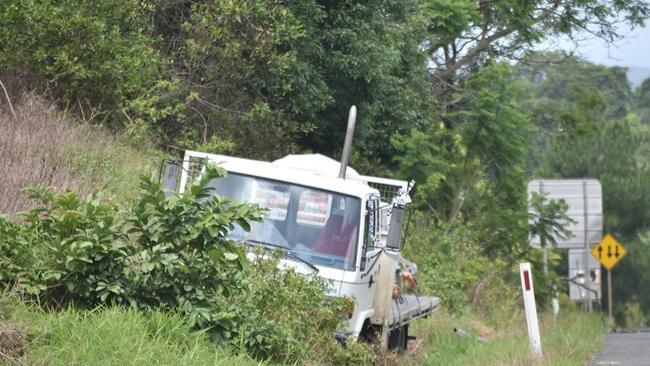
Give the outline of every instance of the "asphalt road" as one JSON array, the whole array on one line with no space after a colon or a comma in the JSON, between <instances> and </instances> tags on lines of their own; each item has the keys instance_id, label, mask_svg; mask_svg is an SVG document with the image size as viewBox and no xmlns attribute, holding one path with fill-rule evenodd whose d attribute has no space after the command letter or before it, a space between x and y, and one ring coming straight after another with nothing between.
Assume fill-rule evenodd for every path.
<instances>
[{"instance_id":1,"label":"asphalt road","mask_svg":"<svg viewBox=\"0 0 650 366\"><path fill-rule=\"evenodd\" d=\"M609 333L606 337L605 344L605 348L598 353L595 360L591 366L604 366L608 365L625 366L650 366L650 329L642 329L644 330L617 332Z\"/></svg>"}]
</instances>

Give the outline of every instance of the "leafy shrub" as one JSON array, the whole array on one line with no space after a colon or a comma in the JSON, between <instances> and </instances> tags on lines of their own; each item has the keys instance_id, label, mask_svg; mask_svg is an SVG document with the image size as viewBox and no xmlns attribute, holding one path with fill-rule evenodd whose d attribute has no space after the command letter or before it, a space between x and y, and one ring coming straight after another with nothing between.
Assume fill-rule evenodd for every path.
<instances>
[{"instance_id":1,"label":"leafy shrub","mask_svg":"<svg viewBox=\"0 0 650 366\"><path fill-rule=\"evenodd\" d=\"M308 278L289 269L278 269L282 253L277 251L273 253L257 253L254 265L247 268L247 273L245 282L247 291L241 292L230 298L220 298L226 302L214 307L222 309L222 316L213 329L214 336L227 341L234 347L241 350L253 350L254 356L293 362L309 360L318 364L368 364L372 362L372 355L365 344L350 343L343 349L332 335L343 325L343 315L348 300L344 298L334 298L327 300L325 296L326 282L316 276Z\"/></svg>"},{"instance_id":2,"label":"leafy shrub","mask_svg":"<svg viewBox=\"0 0 650 366\"><path fill-rule=\"evenodd\" d=\"M212 179L226 172L210 167L199 184L191 186L184 194L175 196L167 200L161 185L150 180L143 180L141 194L136 200L126 219L129 224L129 232L139 251L132 259L126 275L132 288L133 300L138 306L145 307L181 308L190 318L192 324L201 327L209 325L216 317L210 305L210 299L216 297L229 298L235 293L243 290L241 283L244 267L248 264L242 248L225 236L237 224L245 229L249 227L248 220L261 220L261 212L256 206L233 202L216 195L211 197L207 183Z\"/></svg>"},{"instance_id":3,"label":"leafy shrub","mask_svg":"<svg viewBox=\"0 0 650 366\"><path fill-rule=\"evenodd\" d=\"M0 291L4 287L10 287L14 286L19 274L33 262L33 258L29 250L31 242L27 239L22 226L13 224L6 215L0 215Z\"/></svg>"},{"instance_id":4,"label":"leafy shrub","mask_svg":"<svg viewBox=\"0 0 650 366\"><path fill-rule=\"evenodd\" d=\"M6 283L15 282L28 293L35 295L45 303L60 305L70 301L89 306L112 300L112 296L124 294L120 289L125 281L122 274L128 257L135 250L128 242L123 223L117 216L117 208L112 204L103 202L92 194L82 201L75 192L56 193L46 188L27 189L30 198L38 200L41 206L23 214L24 221L18 224L2 223L5 246L13 248L7 257L16 268Z\"/></svg>"},{"instance_id":5,"label":"leafy shrub","mask_svg":"<svg viewBox=\"0 0 650 366\"><path fill-rule=\"evenodd\" d=\"M121 109L125 107L128 101L141 95L142 91L155 83L159 75L160 57L154 47L155 39L147 34L148 16L146 4L136 0L84 1L79 0L41 1L8 0L0 2L0 21L4 30L0 35L0 64L12 70L20 71L26 69L53 90L56 95L79 109L80 115L85 119L90 119L91 115L112 114L122 117Z\"/></svg>"},{"instance_id":6,"label":"leafy shrub","mask_svg":"<svg viewBox=\"0 0 650 366\"><path fill-rule=\"evenodd\" d=\"M290 270L278 270L280 252L268 259L260 255L253 266L247 260L242 247L224 237L235 223L245 229L249 228L248 220L261 220L260 210L254 206L229 201L219 196L211 196L206 183L225 172L209 168L199 184L191 187L185 194L166 200L161 185L143 180L142 192L127 218L130 233L140 249L128 268L128 274L137 306L155 308L177 308L183 311L193 326L210 329L213 339L260 358L295 362L322 355L324 363L332 360L369 362L369 354L363 346L353 345L349 352L337 345L333 335L343 321L341 317L344 300L335 300L324 306L326 283L316 278L308 279Z\"/></svg>"},{"instance_id":7,"label":"leafy shrub","mask_svg":"<svg viewBox=\"0 0 650 366\"><path fill-rule=\"evenodd\" d=\"M477 229L469 225L447 231L444 227L433 226L426 223L418 216L415 223L414 233L404 248L405 256L417 260L418 267L417 280L421 292L434 294L442 299L446 308L453 312L461 312L471 306L487 308L492 307L489 296L493 287L503 291L504 286L500 286L502 277L507 276L511 268L502 260L498 258L489 258L481 254L481 238ZM501 293L502 297L495 302L503 300L512 294Z\"/></svg>"}]
</instances>

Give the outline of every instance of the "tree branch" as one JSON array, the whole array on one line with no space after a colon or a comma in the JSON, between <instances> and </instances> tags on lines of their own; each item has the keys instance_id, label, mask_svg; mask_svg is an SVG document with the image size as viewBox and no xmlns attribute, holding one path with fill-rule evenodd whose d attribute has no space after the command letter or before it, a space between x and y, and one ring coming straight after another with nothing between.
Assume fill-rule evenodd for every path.
<instances>
[{"instance_id":1,"label":"tree branch","mask_svg":"<svg viewBox=\"0 0 650 366\"><path fill-rule=\"evenodd\" d=\"M512 34L516 29L512 27L507 27L487 37L481 39L475 47L470 50L456 62L447 68L436 73L436 77L440 79L446 80L454 76L457 71L463 66L471 62L491 45L494 41Z\"/></svg>"},{"instance_id":2,"label":"tree branch","mask_svg":"<svg viewBox=\"0 0 650 366\"><path fill-rule=\"evenodd\" d=\"M1 80L0 81L0 88L1 86L3 90L8 104L11 112L15 120L16 118L17 120L17 116L12 104L11 100L7 91L7 90Z\"/></svg>"}]
</instances>

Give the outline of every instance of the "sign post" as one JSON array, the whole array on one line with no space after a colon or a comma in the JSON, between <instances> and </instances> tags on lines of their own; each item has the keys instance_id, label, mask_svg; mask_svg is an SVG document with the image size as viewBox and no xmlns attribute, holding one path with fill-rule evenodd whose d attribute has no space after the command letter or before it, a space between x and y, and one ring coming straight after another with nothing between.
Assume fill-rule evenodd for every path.
<instances>
[{"instance_id":1,"label":"sign post","mask_svg":"<svg viewBox=\"0 0 650 366\"><path fill-rule=\"evenodd\" d=\"M591 253L592 248L590 247L587 253L588 265L589 271L585 273L584 268L585 253L584 249L568 249L568 262L569 296L572 300L585 301L587 292L591 292L594 299L602 300L602 289L606 288L606 274L604 268L601 269L601 265L595 257ZM586 281L586 277L589 277L589 282ZM603 285L601 287L601 281Z\"/></svg>"},{"instance_id":2,"label":"sign post","mask_svg":"<svg viewBox=\"0 0 650 366\"><path fill-rule=\"evenodd\" d=\"M611 235L607 234L600 242L598 245L592 248L592 254L607 270L608 294L608 321L610 326L613 324L612 309L613 294L611 277L611 271L627 253L623 245L619 242Z\"/></svg>"},{"instance_id":3,"label":"sign post","mask_svg":"<svg viewBox=\"0 0 650 366\"><path fill-rule=\"evenodd\" d=\"M541 357L542 355L542 347L538 321L534 293L533 281L531 267L530 263L520 263L520 273L525 310L529 339L532 352L534 356Z\"/></svg>"}]
</instances>

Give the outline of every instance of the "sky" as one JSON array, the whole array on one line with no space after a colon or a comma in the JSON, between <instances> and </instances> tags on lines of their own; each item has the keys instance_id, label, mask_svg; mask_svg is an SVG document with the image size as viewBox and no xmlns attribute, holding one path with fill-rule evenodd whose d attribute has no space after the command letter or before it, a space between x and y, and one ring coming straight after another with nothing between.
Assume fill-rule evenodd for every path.
<instances>
[{"instance_id":1,"label":"sky","mask_svg":"<svg viewBox=\"0 0 650 366\"><path fill-rule=\"evenodd\" d=\"M632 29L622 26L618 29L618 33L623 36L622 40L616 42L612 45L607 45L607 43L592 36L584 35L581 37L585 40L580 41L578 47L575 51L577 55L595 63L611 66L641 67L650 69L650 24L647 24L645 28L640 28ZM571 51L575 48L571 42L564 40L557 40L552 43L563 49Z\"/></svg>"}]
</instances>

